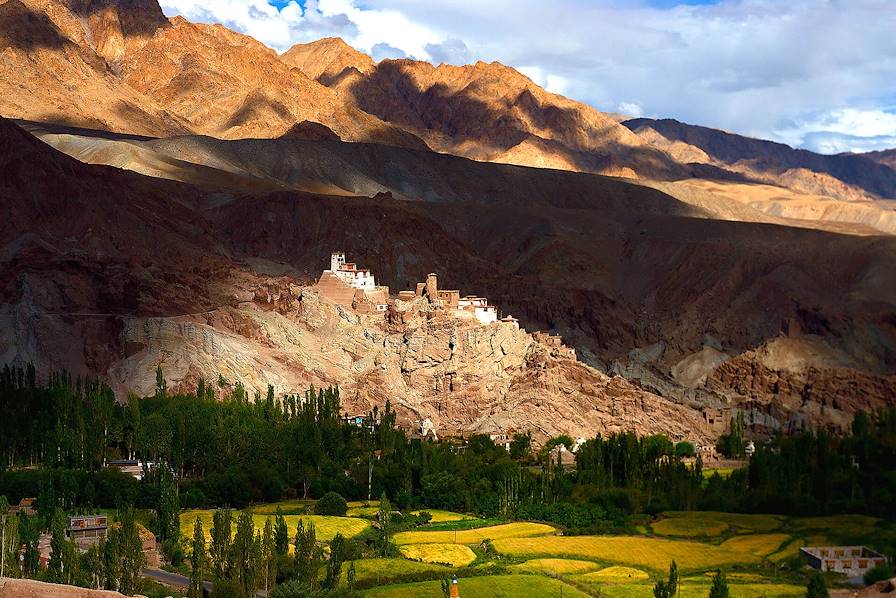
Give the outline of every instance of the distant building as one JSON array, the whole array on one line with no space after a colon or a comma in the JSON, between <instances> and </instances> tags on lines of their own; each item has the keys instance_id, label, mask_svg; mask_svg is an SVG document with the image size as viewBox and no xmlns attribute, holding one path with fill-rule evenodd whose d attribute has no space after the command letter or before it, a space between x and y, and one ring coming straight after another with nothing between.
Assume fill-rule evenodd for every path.
<instances>
[{"instance_id":1,"label":"distant building","mask_svg":"<svg viewBox=\"0 0 896 598\"><path fill-rule=\"evenodd\" d=\"M831 571L845 574L850 578L862 577L869 570L877 566L883 566L888 564L888 559L882 554L863 546L823 546L821 547L804 547L800 549L800 554L811 567L820 571Z\"/></svg>"},{"instance_id":2,"label":"distant building","mask_svg":"<svg viewBox=\"0 0 896 598\"><path fill-rule=\"evenodd\" d=\"M494 433L489 435L489 439L497 446L504 447L509 453L512 440L509 434L505 433Z\"/></svg>"},{"instance_id":3,"label":"distant building","mask_svg":"<svg viewBox=\"0 0 896 598\"><path fill-rule=\"evenodd\" d=\"M753 441L749 441L746 446L745 449L745 453L747 457L751 457L755 454L756 450L755 444Z\"/></svg>"},{"instance_id":4,"label":"distant building","mask_svg":"<svg viewBox=\"0 0 896 598\"><path fill-rule=\"evenodd\" d=\"M14 505L10 507L8 512L10 516L14 516L20 513L30 516L36 515L36 511L33 506L36 498L22 498L17 505Z\"/></svg>"},{"instance_id":5,"label":"distant building","mask_svg":"<svg viewBox=\"0 0 896 598\"><path fill-rule=\"evenodd\" d=\"M108 529L108 517L104 514L98 515L87 515L69 516L66 532L66 536L77 545L79 549L86 550L98 542L102 538L106 536Z\"/></svg>"},{"instance_id":6,"label":"distant building","mask_svg":"<svg viewBox=\"0 0 896 598\"><path fill-rule=\"evenodd\" d=\"M430 418L425 418L420 422L420 426L419 433L421 438L424 439L430 434L432 434L433 439L438 442L438 436L436 432L436 427Z\"/></svg>"},{"instance_id":7,"label":"distant building","mask_svg":"<svg viewBox=\"0 0 896 598\"><path fill-rule=\"evenodd\" d=\"M359 269L355 263L347 263L344 252L333 252L331 255L331 266L329 271L353 288L365 290L374 290L376 286L374 277L369 269Z\"/></svg>"}]
</instances>

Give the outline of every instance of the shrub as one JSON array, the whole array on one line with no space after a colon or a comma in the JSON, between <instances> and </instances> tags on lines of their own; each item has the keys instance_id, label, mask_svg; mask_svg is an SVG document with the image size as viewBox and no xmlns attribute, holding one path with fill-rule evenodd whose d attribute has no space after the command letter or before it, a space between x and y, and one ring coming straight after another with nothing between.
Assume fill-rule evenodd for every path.
<instances>
[{"instance_id":1,"label":"shrub","mask_svg":"<svg viewBox=\"0 0 896 598\"><path fill-rule=\"evenodd\" d=\"M867 571L864 576L864 581L865 585L871 585L880 581L887 580L894 576L894 570L892 567L885 565L879 565Z\"/></svg>"},{"instance_id":2,"label":"shrub","mask_svg":"<svg viewBox=\"0 0 896 598\"><path fill-rule=\"evenodd\" d=\"M322 515L327 515L344 516L347 511L347 504L345 499L339 494L335 492L327 492L316 502L314 509L315 514Z\"/></svg>"},{"instance_id":3,"label":"shrub","mask_svg":"<svg viewBox=\"0 0 896 598\"><path fill-rule=\"evenodd\" d=\"M185 556L184 549L180 542L170 539L162 543L161 548L162 552L169 561L173 567L177 567L182 564Z\"/></svg>"}]
</instances>

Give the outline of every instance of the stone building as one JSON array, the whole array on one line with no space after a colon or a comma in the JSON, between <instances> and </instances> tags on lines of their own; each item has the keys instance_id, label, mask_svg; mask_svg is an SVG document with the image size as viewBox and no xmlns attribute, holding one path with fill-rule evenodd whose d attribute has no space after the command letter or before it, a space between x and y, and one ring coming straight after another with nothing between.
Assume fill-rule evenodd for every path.
<instances>
[{"instance_id":1,"label":"stone building","mask_svg":"<svg viewBox=\"0 0 896 598\"><path fill-rule=\"evenodd\" d=\"M804 547L800 549L800 554L811 567L820 571L831 571L845 574L848 578L860 578L869 570L877 566L887 565L888 560L885 556L864 546L821 546L819 547Z\"/></svg>"},{"instance_id":2,"label":"stone building","mask_svg":"<svg viewBox=\"0 0 896 598\"><path fill-rule=\"evenodd\" d=\"M98 542L102 538L106 536L108 529L108 517L104 514L99 515L83 515L69 516L66 534L69 539L76 544L79 549L86 550Z\"/></svg>"}]
</instances>

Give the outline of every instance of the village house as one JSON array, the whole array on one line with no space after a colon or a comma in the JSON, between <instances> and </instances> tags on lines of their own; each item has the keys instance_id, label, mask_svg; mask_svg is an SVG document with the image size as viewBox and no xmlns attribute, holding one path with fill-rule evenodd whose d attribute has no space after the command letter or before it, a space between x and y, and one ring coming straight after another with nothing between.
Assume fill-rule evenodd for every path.
<instances>
[{"instance_id":1,"label":"village house","mask_svg":"<svg viewBox=\"0 0 896 598\"><path fill-rule=\"evenodd\" d=\"M844 574L849 578L861 578L869 570L878 566L884 566L888 564L888 559L882 554L863 546L822 546L820 547L806 547L800 548L800 554L812 568L822 571L830 571Z\"/></svg>"},{"instance_id":2,"label":"village house","mask_svg":"<svg viewBox=\"0 0 896 598\"><path fill-rule=\"evenodd\" d=\"M66 532L68 539L75 543L78 548L82 550L86 550L97 543L106 536L108 529L108 517L104 514L97 515L81 515L69 516Z\"/></svg>"},{"instance_id":3,"label":"village house","mask_svg":"<svg viewBox=\"0 0 896 598\"><path fill-rule=\"evenodd\" d=\"M33 505L35 501L35 498L22 498L17 505L10 506L8 513L10 516L14 516L20 513L30 516L36 515L36 511Z\"/></svg>"}]
</instances>

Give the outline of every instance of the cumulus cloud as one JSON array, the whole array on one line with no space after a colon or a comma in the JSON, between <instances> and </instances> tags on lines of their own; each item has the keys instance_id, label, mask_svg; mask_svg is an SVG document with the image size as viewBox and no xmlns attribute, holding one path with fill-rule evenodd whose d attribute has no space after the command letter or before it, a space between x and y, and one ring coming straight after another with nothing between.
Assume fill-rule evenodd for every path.
<instances>
[{"instance_id":1,"label":"cumulus cloud","mask_svg":"<svg viewBox=\"0 0 896 598\"><path fill-rule=\"evenodd\" d=\"M276 49L325 35L339 35L361 51L385 50L435 62L499 61L521 69L540 85L607 111L636 107L642 112L797 144L812 144L817 149L835 146L820 142L825 131L829 140L855 138L850 146L875 146L892 134L881 128L838 129L823 121L849 110L884 112L896 96L896 13L890 0L724 0L705 5L654 0L558 0L548 3L537 0L426 0L308 0L301 5L291 0L278 9L263 0L161 0L166 14L181 14L193 20L217 21L249 34Z\"/></svg>"},{"instance_id":2,"label":"cumulus cloud","mask_svg":"<svg viewBox=\"0 0 896 598\"><path fill-rule=\"evenodd\" d=\"M426 44L425 49L432 61L436 64L443 63L457 65L463 65L469 63L471 59L471 55L469 50L465 43L460 39L456 38L449 38L443 42L436 44L432 43Z\"/></svg>"},{"instance_id":3,"label":"cumulus cloud","mask_svg":"<svg viewBox=\"0 0 896 598\"><path fill-rule=\"evenodd\" d=\"M377 62L386 59L394 59L405 58L408 56L400 49L383 42L372 45L370 56Z\"/></svg>"}]
</instances>

